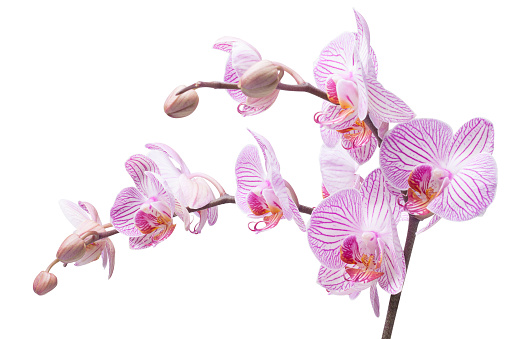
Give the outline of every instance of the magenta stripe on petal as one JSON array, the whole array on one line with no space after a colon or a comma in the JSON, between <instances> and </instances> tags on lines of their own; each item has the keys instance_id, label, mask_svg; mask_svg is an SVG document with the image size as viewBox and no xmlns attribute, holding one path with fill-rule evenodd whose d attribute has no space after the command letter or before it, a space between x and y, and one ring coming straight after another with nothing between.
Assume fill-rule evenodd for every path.
<instances>
[{"instance_id":1,"label":"magenta stripe on petal","mask_svg":"<svg viewBox=\"0 0 509 339\"><path fill-rule=\"evenodd\" d=\"M338 294L343 292L348 291L357 284L355 282L349 281L345 279L345 273L344 269L330 269L324 266L321 266L318 275L317 283L326 289L329 293L334 291Z\"/></svg>"},{"instance_id":2,"label":"magenta stripe on petal","mask_svg":"<svg viewBox=\"0 0 509 339\"><path fill-rule=\"evenodd\" d=\"M454 175L450 183L441 194L428 205L428 209L443 218L454 221L462 221L471 219L482 214L491 203L494 198L497 186L497 167L494 159L489 153L482 153L470 158L468 162L464 163L462 169Z\"/></svg>"},{"instance_id":3,"label":"magenta stripe on petal","mask_svg":"<svg viewBox=\"0 0 509 339\"><path fill-rule=\"evenodd\" d=\"M381 120L385 122L398 123L406 122L411 120L416 116L407 104L403 102L400 98L384 88L381 83L377 81L374 77L366 77L369 96L369 113L376 115Z\"/></svg>"},{"instance_id":4,"label":"magenta stripe on petal","mask_svg":"<svg viewBox=\"0 0 509 339\"><path fill-rule=\"evenodd\" d=\"M388 204L395 201L390 199L390 193L387 188L381 169L377 169L373 171L366 177L361 186L362 208L362 213L365 226L363 230L368 231L385 232L392 227L393 219L392 211L393 207Z\"/></svg>"},{"instance_id":5,"label":"magenta stripe on petal","mask_svg":"<svg viewBox=\"0 0 509 339\"><path fill-rule=\"evenodd\" d=\"M449 163L448 163L447 168L452 171L461 168L464 162L470 160L468 158L480 153L487 153L492 154L494 147L494 128L492 123L485 119L479 118L475 118L464 124L454 135L451 146Z\"/></svg>"},{"instance_id":6,"label":"magenta stripe on petal","mask_svg":"<svg viewBox=\"0 0 509 339\"><path fill-rule=\"evenodd\" d=\"M265 175L256 146L252 145L247 145L238 156L235 169L237 184L236 199L236 203L243 212L250 213L251 211L247 203L247 197L250 192L264 181Z\"/></svg>"},{"instance_id":7,"label":"magenta stripe on petal","mask_svg":"<svg viewBox=\"0 0 509 339\"><path fill-rule=\"evenodd\" d=\"M147 193L148 178L145 176L145 172L153 172L159 174L159 171L157 166L153 160L146 156L141 154L131 156L126 162L125 167L127 171L133 180L138 190L147 196L149 196Z\"/></svg>"},{"instance_id":8,"label":"magenta stripe on petal","mask_svg":"<svg viewBox=\"0 0 509 339\"><path fill-rule=\"evenodd\" d=\"M308 229L308 241L313 252L320 262L324 265L330 268L339 268L343 266L340 256L340 250L343 240L347 237L351 235L361 234L361 196L358 190L354 189L345 189L330 196L324 200L313 210L310 221L310 225Z\"/></svg>"},{"instance_id":9,"label":"magenta stripe on petal","mask_svg":"<svg viewBox=\"0 0 509 339\"><path fill-rule=\"evenodd\" d=\"M359 147L348 149L348 152L353 159L359 164L361 165L365 163L370 160L373 155L378 147L378 143L376 137L372 134L371 134L369 142Z\"/></svg>"},{"instance_id":10,"label":"magenta stripe on petal","mask_svg":"<svg viewBox=\"0 0 509 339\"><path fill-rule=\"evenodd\" d=\"M414 167L421 164L428 163L440 167L448 158L448 151L452 136L452 130L448 125L438 120L430 119L417 119L397 126L387 135L382 143L380 150L380 165L385 177L390 184L401 190L406 190L408 187L408 178Z\"/></svg>"},{"instance_id":11,"label":"magenta stripe on petal","mask_svg":"<svg viewBox=\"0 0 509 339\"><path fill-rule=\"evenodd\" d=\"M146 199L136 188L130 187L122 190L117 196L114 204L110 211L111 221L113 225L119 232L124 234L124 235L137 237L143 234L134 226L134 216Z\"/></svg>"},{"instance_id":12,"label":"magenta stripe on petal","mask_svg":"<svg viewBox=\"0 0 509 339\"><path fill-rule=\"evenodd\" d=\"M376 317L379 317L380 315L380 305L379 298L377 290L376 284L375 284L371 286L370 291L370 298L374 313L375 313Z\"/></svg>"}]
</instances>

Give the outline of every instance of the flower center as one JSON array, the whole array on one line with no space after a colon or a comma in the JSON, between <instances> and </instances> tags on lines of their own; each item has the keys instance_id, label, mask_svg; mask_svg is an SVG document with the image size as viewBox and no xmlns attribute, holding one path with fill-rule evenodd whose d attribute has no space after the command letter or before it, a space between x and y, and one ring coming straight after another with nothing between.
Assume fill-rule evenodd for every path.
<instances>
[{"instance_id":1,"label":"flower center","mask_svg":"<svg viewBox=\"0 0 509 339\"><path fill-rule=\"evenodd\" d=\"M372 232L364 232L361 237L360 242L355 235L350 236L346 238L341 246L340 251L341 260L347 264L345 271L348 274L344 277L350 281L364 283L370 282L382 276L385 273L374 271L381 267L383 255L378 243L376 233Z\"/></svg>"},{"instance_id":2,"label":"flower center","mask_svg":"<svg viewBox=\"0 0 509 339\"><path fill-rule=\"evenodd\" d=\"M427 164L416 166L416 168L411 172L408 181L409 185L408 194L408 200L405 206L408 212L413 215L425 218L433 214L427 208L431 201L441 194L450 182L452 175L450 172L444 169Z\"/></svg>"}]
</instances>

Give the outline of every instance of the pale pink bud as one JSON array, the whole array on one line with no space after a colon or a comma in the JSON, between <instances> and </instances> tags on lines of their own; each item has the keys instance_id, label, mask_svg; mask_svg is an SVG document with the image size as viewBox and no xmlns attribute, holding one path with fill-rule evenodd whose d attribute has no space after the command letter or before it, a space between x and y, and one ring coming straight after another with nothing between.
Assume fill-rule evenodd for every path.
<instances>
[{"instance_id":1,"label":"pale pink bud","mask_svg":"<svg viewBox=\"0 0 509 339\"><path fill-rule=\"evenodd\" d=\"M187 116L194 112L199 102L199 97L195 90L190 90L178 95L175 94L186 86L181 85L171 92L167 98L164 104L164 110L167 115L173 118L182 118Z\"/></svg>"},{"instance_id":2,"label":"pale pink bud","mask_svg":"<svg viewBox=\"0 0 509 339\"><path fill-rule=\"evenodd\" d=\"M249 68L242 76L239 81L239 86L244 94L249 97L260 98L270 95L276 88L284 73L281 67L274 65L271 61L265 60L261 60Z\"/></svg>"},{"instance_id":3,"label":"pale pink bud","mask_svg":"<svg viewBox=\"0 0 509 339\"><path fill-rule=\"evenodd\" d=\"M39 295L43 295L49 292L54 289L57 285L57 279L55 275L51 273L45 271L41 271L36 277L33 284L33 289L35 293Z\"/></svg>"},{"instance_id":4,"label":"pale pink bud","mask_svg":"<svg viewBox=\"0 0 509 339\"><path fill-rule=\"evenodd\" d=\"M61 261L65 263L69 263L74 262L82 258L86 251L86 245L84 240L80 238L77 234L72 234L66 238L61 245L57 252L57 258Z\"/></svg>"}]
</instances>

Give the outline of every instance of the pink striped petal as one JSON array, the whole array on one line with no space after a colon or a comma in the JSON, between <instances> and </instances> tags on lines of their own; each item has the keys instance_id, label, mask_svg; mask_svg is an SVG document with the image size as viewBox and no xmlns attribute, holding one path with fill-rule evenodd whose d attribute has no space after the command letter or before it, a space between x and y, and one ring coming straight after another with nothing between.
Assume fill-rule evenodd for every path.
<instances>
[{"instance_id":1,"label":"pink striped petal","mask_svg":"<svg viewBox=\"0 0 509 339\"><path fill-rule=\"evenodd\" d=\"M151 172L146 172L145 175L147 178L146 183L146 187L147 197L152 198L157 198L157 200L164 202L169 207L169 211L166 211L172 216L175 209L175 199L170 189L167 184L164 180L159 174Z\"/></svg>"},{"instance_id":2,"label":"pink striped petal","mask_svg":"<svg viewBox=\"0 0 509 339\"><path fill-rule=\"evenodd\" d=\"M494 128L492 123L485 119L479 118L475 118L464 124L454 135L451 146L449 162L447 166L448 169L453 172L460 169L465 163L469 161L469 158L480 153L487 153L492 154L494 147Z\"/></svg>"},{"instance_id":3,"label":"pink striped petal","mask_svg":"<svg viewBox=\"0 0 509 339\"><path fill-rule=\"evenodd\" d=\"M265 166L267 171L267 175L275 194L279 200L284 218L288 220L292 220L292 214L289 205L289 197L285 182L280 173L280 166L274 151L271 145L267 139L261 135L248 129L248 130L254 137L263 153L265 160Z\"/></svg>"},{"instance_id":4,"label":"pink striped petal","mask_svg":"<svg viewBox=\"0 0 509 339\"><path fill-rule=\"evenodd\" d=\"M114 204L110 211L111 221L116 230L125 235L135 237L143 235L135 225L134 222L134 216L146 199L136 188L130 187L122 190L117 196Z\"/></svg>"},{"instance_id":5,"label":"pink striped petal","mask_svg":"<svg viewBox=\"0 0 509 339\"><path fill-rule=\"evenodd\" d=\"M159 229L161 225L158 221L158 217L160 214L154 209L149 207L146 211L142 210L138 210L135 216L134 221L137 228L139 229L141 233L145 234L149 234L154 232Z\"/></svg>"},{"instance_id":6,"label":"pink striped petal","mask_svg":"<svg viewBox=\"0 0 509 339\"><path fill-rule=\"evenodd\" d=\"M365 226L362 230L366 231L385 232L392 230L391 229L393 221L392 209L390 205L390 193L387 188L387 184L380 169L377 169L373 171L366 177L361 186L362 206L362 213Z\"/></svg>"},{"instance_id":7,"label":"pink striped petal","mask_svg":"<svg viewBox=\"0 0 509 339\"><path fill-rule=\"evenodd\" d=\"M322 111L315 115L315 122L328 128L334 130L346 129L354 124L357 118L356 110L347 109L343 109L341 106L332 104L324 101L322 104Z\"/></svg>"},{"instance_id":8,"label":"pink striped petal","mask_svg":"<svg viewBox=\"0 0 509 339\"><path fill-rule=\"evenodd\" d=\"M164 144L160 143L149 143L151 144L146 144L145 147L151 150L163 152L165 154L172 160L174 160L180 167L180 171L178 171L189 176L190 172L187 166L181 158L176 151L175 151L170 147Z\"/></svg>"},{"instance_id":9,"label":"pink striped petal","mask_svg":"<svg viewBox=\"0 0 509 339\"><path fill-rule=\"evenodd\" d=\"M360 165L361 165L369 161L378 147L378 142L375 136L372 133L369 140L370 141L365 144L361 146L348 149L348 152L353 159Z\"/></svg>"},{"instance_id":10,"label":"pink striped petal","mask_svg":"<svg viewBox=\"0 0 509 339\"><path fill-rule=\"evenodd\" d=\"M189 230L190 224L190 216L188 211L186 207L181 204L179 200L175 199L175 214L183 221L185 228L185 230Z\"/></svg>"},{"instance_id":11,"label":"pink striped petal","mask_svg":"<svg viewBox=\"0 0 509 339\"><path fill-rule=\"evenodd\" d=\"M109 271L108 274L108 279L110 279L113 273L115 264L115 249L112 241L108 238L106 239L105 240L105 248L104 248L102 253L103 257L103 268L106 268L106 264L108 264Z\"/></svg>"},{"instance_id":12,"label":"pink striped petal","mask_svg":"<svg viewBox=\"0 0 509 339\"><path fill-rule=\"evenodd\" d=\"M81 208L76 204L68 200L63 199L59 201L60 207L64 215L68 220L75 228L79 228L83 222L87 221L91 219L89 215Z\"/></svg>"},{"instance_id":13,"label":"pink striped petal","mask_svg":"<svg viewBox=\"0 0 509 339\"><path fill-rule=\"evenodd\" d=\"M92 262L100 258L102 250L103 250L105 246L105 242L95 242L97 243L93 243L86 246L86 250L84 255L79 260L75 262L75 266L82 266Z\"/></svg>"},{"instance_id":14,"label":"pink striped petal","mask_svg":"<svg viewBox=\"0 0 509 339\"><path fill-rule=\"evenodd\" d=\"M290 208L292 212L294 221L298 226L301 231L305 232L306 230L306 226L304 220L303 220L298 208L293 200L290 198L289 200L290 204Z\"/></svg>"},{"instance_id":15,"label":"pink striped petal","mask_svg":"<svg viewBox=\"0 0 509 339\"><path fill-rule=\"evenodd\" d=\"M440 167L447 160L449 146L452 136L452 130L448 125L438 120L430 119L415 119L410 122L398 125L387 135L382 143L380 150L380 165L384 175L388 182L399 190L406 190L408 187L408 178L412 170L418 165L426 163Z\"/></svg>"},{"instance_id":16,"label":"pink striped petal","mask_svg":"<svg viewBox=\"0 0 509 339\"><path fill-rule=\"evenodd\" d=\"M317 85L320 89L325 90L325 85L328 78L333 74L337 74L347 76L349 72L356 71L355 58L354 54L356 47L355 35L352 33L343 33L335 39L330 42L321 52L319 57L316 61L313 71Z\"/></svg>"},{"instance_id":17,"label":"pink striped petal","mask_svg":"<svg viewBox=\"0 0 509 339\"><path fill-rule=\"evenodd\" d=\"M341 134L335 130L331 129L328 128L322 125L320 125L320 131L322 139L325 145L330 148L334 147L338 142L341 138Z\"/></svg>"},{"instance_id":18,"label":"pink striped petal","mask_svg":"<svg viewBox=\"0 0 509 339\"><path fill-rule=\"evenodd\" d=\"M332 148L322 146L320 154L320 166L323 182L327 191L331 194L345 188L353 188L360 179L360 176L355 173L359 166L350 156L346 150L339 144Z\"/></svg>"},{"instance_id":19,"label":"pink striped petal","mask_svg":"<svg viewBox=\"0 0 509 339\"><path fill-rule=\"evenodd\" d=\"M345 278L354 282L365 284L372 282L381 277L385 273L381 272L377 272L372 270L368 270L353 268L345 268L345 271L347 275Z\"/></svg>"},{"instance_id":20,"label":"pink striped petal","mask_svg":"<svg viewBox=\"0 0 509 339\"><path fill-rule=\"evenodd\" d=\"M242 150L237 159L235 169L237 184L236 199L236 203L244 213L250 213L251 211L247 203L247 197L250 192L264 181L265 173L262 167L257 148L252 145L248 145Z\"/></svg>"},{"instance_id":21,"label":"pink striped petal","mask_svg":"<svg viewBox=\"0 0 509 339\"><path fill-rule=\"evenodd\" d=\"M441 194L428 205L428 209L443 218L454 221L461 221L468 220L481 215L492 202L495 195L497 184L497 168L494 158L488 153L480 153L470 158L462 163L462 169L454 175L450 183Z\"/></svg>"},{"instance_id":22,"label":"pink striped petal","mask_svg":"<svg viewBox=\"0 0 509 339\"><path fill-rule=\"evenodd\" d=\"M359 285L352 281L345 279L345 274L344 268L338 269L331 269L321 265L318 275L317 283L326 289L329 293L334 292L334 294L349 294L354 286Z\"/></svg>"},{"instance_id":23,"label":"pink striped petal","mask_svg":"<svg viewBox=\"0 0 509 339\"><path fill-rule=\"evenodd\" d=\"M224 51L230 53L235 44L236 43L240 43L246 45L252 50L259 54L258 55L258 56L261 60L261 57L256 49L251 45L245 41L241 39L233 37L227 36L225 36L220 38L214 43L213 48L216 49Z\"/></svg>"},{"instance_id":24,"label":"pink striped petal","mask_svg":"<svg viewBox=\"0 0 509 339\"><path fill-rule=\"evenodd\" d=\"M201 210L194 213L197 214L199 218L198 222L193 226L190 228L190 232L194 234L200 234L207 221L207 216L208 218L207 211L205 210Z\"/></svg>"},{"instance_id":25,"label":"pink striped petal","mask_svg":"<svg viewBox=\"0 0 509 339\"><path fill-rule=\"evenodd\" d=\"M410 108L410 107L394 94L387 90L373 77L367 76L366 79L369 96L369 109L370 115L374 115L379 119L385 122L398 123L407 122L415 118L415 113Z\"/></svg>"},{"instance_id":26,"label":"pink striped petal","mask_svg":"<svg viewBox=\"0 0 509 339\"><path fill-rule=\"evenodd\" d=\"M392 238L390 233L382 238L386 241L379 239L379 244L382 248L383 256L380 271L385 274L379 278L378 281L382 289L391 294L396 294L400 292L402 288L406 274L404 255L397 233L396 226L394 223L392 234Z\"/></svg>"},{"instance_id":27,"label":"pink striped petal","mask_svg":"<svg viewBox=\"0 0 509 339\"><path fill-rule=\"evenodd\" d=\"M424 232L436 224L441 218L441 217L435 214L429 221L427 225L421 229L416 233L417 235L422 233Z\"/></svg>"},{"instance_id":28,"label":"pink striped petal","mask_svg":"<svg viewBox=\"0 0 509 339\"><path fill-rule=\"evenodd\" d=\"M149 172L160 173L155 162L146 156L141 154L136 155L132 156L126 161L125 166L127 171L132 178L138 190L146 196L148 197L152 196L147 193L147 187L149 179L145 176L145 172Z\"/></svg>"},{"instance_id":29,"label":"pink striped petal","mask_svg":"<svg viewBox=\"0 0 509 339\"><path fill-rule=\"evenodd\" d=\"M233 67L232 62L232 56L230 55L227 60L226 66L225 69L224 81L228 83L238 83L240 78L239 76ZM232 98L236 101L240 103L244 103L246 101L247 97L240 89L236 90L227 90L227 91Z\"/></svg>"},{"instance_id":30,"label":"pink striped petal","mask_svg":"<svg viewBox=\"0 0 509 339\"><path fill-rule=\"evenodd\" d=\"M358 49L359 57L362 63L364 70L369 71L370 61L370 54L369 56L370 48L370 33L368 25L363 16L354 9L357 25L357 33Z\"/></svg>"},{"instance_id":31,"label":"pink striped petal","mask_svg":"<svg viewBox=\"0 0 509 339\"><path fill-rule=\"evenodd\" d=\"M370 291L370 298L374 313L375 313L376 317L379 317L380 315L380 305L379 298L377 290L376 284L375 284L371 286Z\"/></svg>"},{"instance_id":32,"label":"pink striped petal","mask_svg":"<svg viewBox=\"0 0 509 339\"><path fill-rule=\"evenodd\" d=\"M344 266L340 256L340 251L343 240L351 235L362 234L361 196L358 190L354 189L346 189L335 193L324 200L313 210L310 221L310 225L308 229L308 239L311 249L322 265L332 268L338 269Z\"/></svg>"},{"instance_id":33,"label":"pink striped petal","mask_svg":"<svg viewBox=\"0 0 509 339\"><path fill-rule=\"evenodd\" d=\"M154 242L153 246L154 246L168 238L173 232L176 226L175 224L168 224L168 225L153 233L153 240Z\"/></svg>"},{"instance_id":34,"label":"pink striped petal","mask_svg":"<svg viewBox=\"0 0 509 339\"><path fill-rule=\"evenodd\" d=\"M82 209L90 215L90 219L95 222L102 225L102 223L100 219L97 211L93 205L87 202L83 202L79 201L78 204Z\"/></svg>"},{"instance_id":35,"label":"pink striped petal","mask_svg":"<svg viewBox=\"0 0 509 339\"><path fill-rule=\"evenodd\" d=\"M218 218L218 208L219 207L215 206L214 207L207 209L207 214L208 224L211 226L213 226L216 222Z\"/></svg>"},{"instance_id":36,"label":"pink striped petal","mask_svg":"<svg viewBox=\"0 0 509 339\"><path fill-rule=\"evenodd\" d=\"M154 244L153 238L152 240L153 234L148 234L138 237L130 237L129 240L129 245L130 249L136 249L134 250L148 248L154 245Z\"/></svg>"},{"instance_id":37,"label":"pink striped petal","mask_svg":"<svg viewBox=\"0 0 509 339\"><path fill-rule=\"evenodd\" d=\"M245 72L252 66L256 63L261 60L261 57L257 50L250 45L244 42L237 41L233 45L231 52L232 60L232 65L238 76L242 77Z\"/></svg>"},{"instance_id":38,"label":"pink striped petal","mask_svg":"<svg viewBox=\"0 0 509 339\"><path fill-rule=\"evenodd\" d=\"M360 252L356 235L352 235L344 239L341 248L340 254L341 260L347 264L351 264L356 265L362 262L362 255Z\"/></svg>"}]
</instances>

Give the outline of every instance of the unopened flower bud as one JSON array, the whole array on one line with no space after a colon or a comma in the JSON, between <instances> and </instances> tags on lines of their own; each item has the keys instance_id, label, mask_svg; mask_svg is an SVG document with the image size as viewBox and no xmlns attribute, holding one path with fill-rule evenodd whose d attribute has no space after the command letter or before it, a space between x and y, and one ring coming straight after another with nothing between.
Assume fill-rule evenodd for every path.
<instances>
[{"instance_id":1,"label":"unopened flower bud","mask_svg":"<svg viewBox=\"0 0 509 339\"><path fill-rule=\"evenodd\" d=\"M181 85L171 92L167 98L164 104L164 110L167 115L173 118L182 118L187 116L194 112L199 102L199 97L195 90L190 90L178 95L175 94L186 86Z\"/></svg>"},{"instance_id":2,"label":"unopened flower bud","mask_svg":"<svg viewBox=\"0 0 509 339\"><path fill-rule=\"evenodd\" d=\"M55 275L51 273L45 271L41 271L36 277L33 284L33 289L35 293L39 295L43 295L49 292L54 289L57 285L57 279Z\"/></svg>"},{"instance_id":3,"label":"unopened flower bud","mask_svg":"<svg viewBox=\"0 0 509 339\"><path fill-rule=\"evenodd\" d=\"M77 234L72 234L66 238L61 245L57 252L57 258L61 261L65 263L71 263L76 261L83 257L86 251L86 245L84 240L80 238Z\"/></svg>"},{"instance_id":4,"label":"unopened flower bud","mask_svg":"<svg viewBox=\"0 0 509 339\"><path fill-rule=\"evenodd\" d=\"M266 60L261 60L249 68L242 76L239 81L239 86L244 94L249 97L260 98L270 95L276 88L284 73L281 67L277 66L270 61Z\"/></svg>"}]
</instances>

